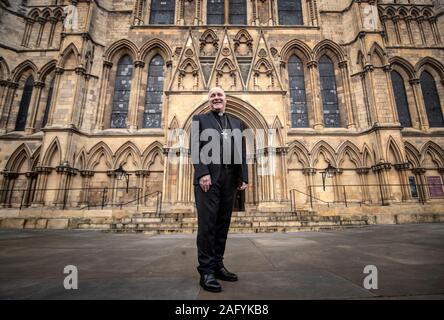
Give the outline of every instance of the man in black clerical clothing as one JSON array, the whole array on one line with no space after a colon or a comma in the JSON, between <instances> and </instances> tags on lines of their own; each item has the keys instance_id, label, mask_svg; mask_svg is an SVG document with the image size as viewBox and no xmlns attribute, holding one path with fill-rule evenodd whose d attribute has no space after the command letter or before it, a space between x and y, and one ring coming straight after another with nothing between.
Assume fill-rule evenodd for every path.
<instances>
[{"instance_id":1,"label":"man in black clerical clothing","mask_svg":"<svg viewBox=\"0 0 444 320\"><path fill-rule=\"evenodd\" d=\"M195 171L194 181L195 189L195 195L198 217L198 227L197 242L200 279L200 284L205 290L215 292L221 291L221 286L217 279L228 281L238 281L237 275L228 271L225 267L223 261L227 235L229 229L235 194L237 190L244 190L248 183L248 177L245 147L240 139L233 138L234 132L242 134L243 126L239 120L225 114L226 98L224 90L218 86L210 90L208 95L209 99L210 112L193 117L191 137L191 145L192 159ZM210 151L210 160L201 154L202 149L207 150L210 142L214 146L216 141L218 145ZM202 139L206 132L210 134L213 139Z\"/></svg>"}]
</instances>

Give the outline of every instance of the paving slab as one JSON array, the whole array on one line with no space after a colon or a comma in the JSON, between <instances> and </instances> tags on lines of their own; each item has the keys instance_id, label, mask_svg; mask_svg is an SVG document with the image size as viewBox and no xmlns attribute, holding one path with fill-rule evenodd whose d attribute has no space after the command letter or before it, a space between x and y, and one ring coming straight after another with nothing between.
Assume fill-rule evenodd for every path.
<instances>
[{"instance_id":1,"label":"paving slab","mask_svg":"<svg viewBox=\"0 0 444 320\"><path fill-rule=\"evenodd\" d=\"M229 270L238 274L240 280L234 283L222 282L223 289L222 293L209 293L200 288L196 269L197 261L196 234L186 235L167 235L117 234L94 231L44 230L0 230L0 299L171 299L175 300L214 299L280 299L284 300L305 299L444 299L444 224L438 224L376 225L362 228L313 232L258 234L230 234L226 247L225 263ZM78 268L79 290L66 290L63 286L65 265L74 265ZM364 289L364 268L368 265L375 265L378 271L378 290Z\"/></svg>"}]
</instances>

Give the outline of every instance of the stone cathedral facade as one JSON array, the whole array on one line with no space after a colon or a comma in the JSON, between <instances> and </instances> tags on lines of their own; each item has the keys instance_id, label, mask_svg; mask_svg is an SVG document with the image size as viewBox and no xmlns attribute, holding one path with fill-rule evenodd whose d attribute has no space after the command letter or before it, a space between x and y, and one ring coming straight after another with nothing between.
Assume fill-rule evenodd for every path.
<instances>
[{"instance_id":1,"label":"stone cathedral facade","mask_svg":"<svg viewBox=\"0 0 444 320\"><path fill-rule=\"evenodd\" d=\"M401 213L416 208L431 212L443 212L444 148L444 0L357 1L343 0L0 0L0 203L3 216L14 210L31 214L61 215L61 206L75 216L84 208L112 208L113 204L138 205L150 209L160 196L163 212L194 213L193 172L185 136L190 131L192 115L208 111L207 92L212 86L221 86L227 93L227 112L240 119L251 130L275 130L274 144L267 140L263 154L249 153L250 187L236 201L237 210L252 212L286 212L294 207L327 213L331 210L387 210ZM322 173L329 164L338 170L332 177L326 177L324 191ZM257 174L265 162L274 166L274 174ZM127 174L128 179L119 179L116 171L120 166Z\"/></svg>"}]
</instances>

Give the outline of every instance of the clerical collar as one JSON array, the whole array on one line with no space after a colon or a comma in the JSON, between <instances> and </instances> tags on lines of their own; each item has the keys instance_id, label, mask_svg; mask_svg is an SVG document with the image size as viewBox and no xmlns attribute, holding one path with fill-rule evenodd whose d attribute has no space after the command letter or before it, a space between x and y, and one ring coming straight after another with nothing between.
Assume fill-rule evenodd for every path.
<instances>
[{"instance_id":1,"label":"clerical collar","mask_svg":"<svg viewBox=\"0 0 444 320\"><path fill-rule=\"evenodd\" d=\"M220 116L218 117L222 117L224 114L224 112L211 111L214 113L214 114Z\"/></svg>"}]
</instances>

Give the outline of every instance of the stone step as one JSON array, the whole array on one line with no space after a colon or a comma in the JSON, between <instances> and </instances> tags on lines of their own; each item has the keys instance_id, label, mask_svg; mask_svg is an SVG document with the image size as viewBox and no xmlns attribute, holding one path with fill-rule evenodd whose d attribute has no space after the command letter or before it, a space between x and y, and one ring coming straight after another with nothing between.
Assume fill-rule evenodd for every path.
<instances>
[{"instance_id":1,"label":"stone step","mask_svg":"<svg viewBox=\"0 0 444 320\"><path fill-rule=\"evenodd\" d=\"M250 227L230 227L229 233L262 233L285 232L292 232L315 231L323 231L327 230L353 228L359 227L363 227L365 225L317 225L315 226L272 226ZM197 232L197 228L192 227L172 228L162 227L164 228L154 228L147 227L143 228L123 229L115 229L103 230L103 232L124 233L135 233L158 234L191 234Z\"/></svg>"}]
</instances>

